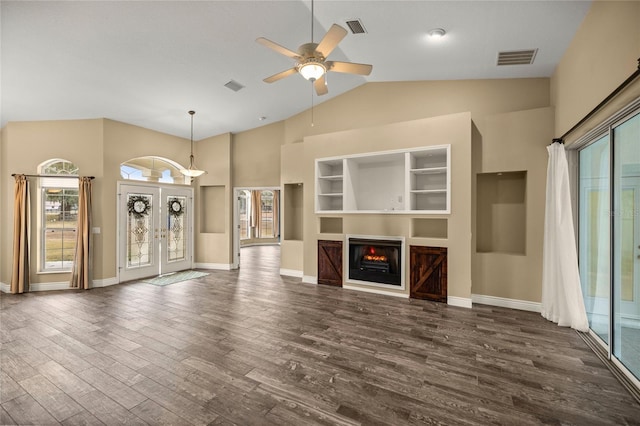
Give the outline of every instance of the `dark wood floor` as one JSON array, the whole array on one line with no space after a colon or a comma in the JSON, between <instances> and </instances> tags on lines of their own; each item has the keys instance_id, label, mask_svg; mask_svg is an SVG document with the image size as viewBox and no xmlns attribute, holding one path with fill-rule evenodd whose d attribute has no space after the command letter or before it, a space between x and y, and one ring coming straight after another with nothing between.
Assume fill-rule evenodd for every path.
<instances>
[{"instance_id":1,"label":"dark wood floor","mask_svg":"<svg viewBox=\"0 0 640 426\"><path fill-rule=\"evenodd\" d=\"M0 423L52 425L186 424L203 425L404 424L601 425L640 424L640 408L574 331L551 324L534 313L478 305L469 309L306 284L278 275L278 249L273 247L243 248L241 271L215 272L203 278L162 287L139 282L86 291L65 291L1 296L0 357Z\"/></svg>"}]
</instances>

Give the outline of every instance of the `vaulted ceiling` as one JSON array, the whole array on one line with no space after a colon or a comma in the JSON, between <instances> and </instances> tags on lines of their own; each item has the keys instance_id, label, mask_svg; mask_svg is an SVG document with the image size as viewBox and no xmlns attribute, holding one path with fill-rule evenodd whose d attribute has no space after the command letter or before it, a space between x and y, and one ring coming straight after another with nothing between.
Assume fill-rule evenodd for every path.
<instances>
[{"instance_id":1,"label":"vaulted ceiling","mask_svg":"<svg viewBox=\"0 0 640 426\"><path fill-rule=\"evenodd\" d=\"M327 77L329 94L317 98L310 83L297 74L269 85L261 79L293 66L293 60L255 43L256 38L265 37L295 51L302 44L311 41L311 1L4 1L0 2L1 24L0 113L2 127L9 121L78 119L104 117L188 138L190 129L188 110L195 109L194 139L230 132L238 132L282 120L309 108L312 101L318 104L369 82L541 77L550 77L591 5L589 1L408 1L390 0L368 1L315 1L313 41L318 42L334 22L348 29L346 21L359 20L367 31L363 34L348 33L328 59L373 64L369 77L330 72ZM498 52L537 49L533 64L497 66ZM426 36L434 28L445 28L446 36L436 42ZM236 92L224 86L232 80L245 87Z\"/></svg>"}]
</instances>

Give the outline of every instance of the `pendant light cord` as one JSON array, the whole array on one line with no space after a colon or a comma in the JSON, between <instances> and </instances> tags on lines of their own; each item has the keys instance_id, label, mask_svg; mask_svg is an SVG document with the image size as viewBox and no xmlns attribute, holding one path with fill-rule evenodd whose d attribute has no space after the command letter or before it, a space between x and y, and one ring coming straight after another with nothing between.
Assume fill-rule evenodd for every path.
<instances>
[{"instance_id":1,"label":"pendant light cord","mask_svg":"<svg viewBox=\"0 0 640 426\"><path fill-rule=\"evenodd\" d=\"M188 113L190 114L191 118L191 126L190 151L190 168L193 168L194 163L193 146L193 117L195 113L195 111L189 111Z\"/></svg>"}]
</instances>

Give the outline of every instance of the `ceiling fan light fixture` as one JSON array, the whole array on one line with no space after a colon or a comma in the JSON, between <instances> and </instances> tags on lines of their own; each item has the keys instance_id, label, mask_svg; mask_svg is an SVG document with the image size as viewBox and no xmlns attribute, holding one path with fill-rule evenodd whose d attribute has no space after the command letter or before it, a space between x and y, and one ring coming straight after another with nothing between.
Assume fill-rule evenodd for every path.
<instances>
[{"instance_id":1,"label":"ceiling fan light fixture","mask_svg":"<svg viewBox=\"0 0 640 426\"><path fill-rule=\"evenodd\" d=\"M198 169L195 164L193 150L193 116L195 113L195 111L188 111L188 113L191 117L191 133L190 142L191 146L189 167L185 169L180 169L180 172L185 176L193 178L198 177L206 173L206 171Z\"/></svg>"},{"instance_id":2,"label":"ceiling fan light fixture","mask_svg":"<svg viewBox=\"0 0 640 426\"><path fill-rule=\"evenodd\" d=\"M320 62L314 59L311 59L307 61L302 63L298 67L298 72L307 80L314 81L322 77L326 72L326 67Z\"/></svg>"}]
</instances>

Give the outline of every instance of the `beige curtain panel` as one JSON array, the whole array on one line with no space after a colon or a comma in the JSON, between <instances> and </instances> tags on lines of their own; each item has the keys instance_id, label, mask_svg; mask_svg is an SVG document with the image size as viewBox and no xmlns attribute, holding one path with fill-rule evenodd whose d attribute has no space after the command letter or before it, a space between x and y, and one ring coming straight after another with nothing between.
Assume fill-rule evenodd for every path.
<instances>
[{"instance_id":1,"label":"beige curtain panel","mask_svg":"<svg viewBox=\"0 0 640 426\"><path fill-rule=\"evenodd\" d=\"M261 229L261 191L251 191L251 225L254 229L254 233L251 238L259 238Z\"/></svg>"},{"instance_id":2,"label":"beige curtain panel","mask_svg":"<svg viewBox=\"0 0 640 426\"><path fill-rule=\"evenodd\" d=\"M70 287L80 289L89 289L91 284L91 245L92 241L91 236L92 188L92 179L89 177L80 177L79 181L78 196L77 235L73 266Z\"/></svg>"},{"instance_id":3,"label":"beige curtain panel","mask_svg":"<svg viewBox=\"0 0 640 426\"><path fill-rule=\"evenodd\" d=\"M29 246L30 228L30 206L29 185L26 175L15 175L14 198L13 260L10 290L12 294L28 292L30 281Z\"/></svg>"},{"instance_id":4,"label":"beige curtain panel","mask_svg":"<svg viewBox=\"0 0 640 426\"><path fill-rule=\"evenodd\" d=\"M277 238L280 234L280 191L278 190L273 190L273 229L274 237Z\"/></svg>"}]
</instances>

